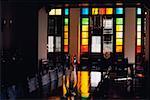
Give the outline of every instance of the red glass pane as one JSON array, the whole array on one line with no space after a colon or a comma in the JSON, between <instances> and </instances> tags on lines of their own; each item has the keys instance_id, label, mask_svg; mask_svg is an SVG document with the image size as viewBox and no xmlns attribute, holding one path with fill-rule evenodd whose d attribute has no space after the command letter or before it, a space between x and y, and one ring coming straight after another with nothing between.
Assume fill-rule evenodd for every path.
<instances>
[{"instance_id":1,"label":"red glass pane","mask_svg":"<svg viewBox=\"0 0 150 100\"><path fill-rule=\"evenodd\" d=\"M82 44L81 48L81 52L88 52L88 46L83 45L85 46L83 46Z\"/></svg>"},{"instance_id":2,"label":"red glass pane","mask_svg":"<svg viewBox=\"0 0 150 100\"><path fill-rule=\"evenodd\" d=\"M106 13L106 9L104 8L99 8L99 14L105 14Z\"/></svg>"},{"instance_id":3,"label":"red glass pane","mask_svg":"<svg viewBox=\"0 0 150 100\"><path fill-rule=\"evenodd\" d=\"M68 52L68 45L64 45L64 52Z\"/></svg>"},{"instance_id":4,"label":"red glass pane","mask_svg":"<svg viewBox=\"0 0 150 100\"><path fill-rule=\"evenodd\" d=\"M137 53L141 53L141 46L137 46Z\"/></svg>"}]
</instances>

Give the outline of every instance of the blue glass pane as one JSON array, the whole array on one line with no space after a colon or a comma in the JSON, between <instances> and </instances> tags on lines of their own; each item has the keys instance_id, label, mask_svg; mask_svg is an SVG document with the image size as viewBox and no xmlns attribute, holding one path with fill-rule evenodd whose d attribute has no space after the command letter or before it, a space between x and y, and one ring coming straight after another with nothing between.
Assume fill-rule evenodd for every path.
<instances>
[{"instance_id":1,"label":"blue glass pane","mask_svg":"<svg viewBox=\"0 0 150 100\"><path fill-rule=\"evenodd\" d=\"M82 8L82 14L84 15L88 15L89 13L89 9L87 8Z\"/></svg>"},{"instance_id":2,"label":"blue glass pane","mask_svg":"<svg viewBox=\"0 0 150 100\"><path fill-rule=\"evenodd\" d=\"M141 8L137 8L137 14L141 14Z\"/></svg>"},{"instance_id":3,"label":"blue glass pane","mask_svg":"<svg viewBox=\"0 0 150 100\"><path fill-rule=\"evenodd\" d=\"M116 14L123 14L123 8L116 8Z\"/></svg>"},{"instance_id":4,"label":"blue glass pane","mask_svg":"<svg viewBox=\"0 0 150 100\"><path fill-rule=\"evenodd\" d=\"M65 8L65 15L69 15L69 9L67 8Z\"/></svg>"}]
</instances>

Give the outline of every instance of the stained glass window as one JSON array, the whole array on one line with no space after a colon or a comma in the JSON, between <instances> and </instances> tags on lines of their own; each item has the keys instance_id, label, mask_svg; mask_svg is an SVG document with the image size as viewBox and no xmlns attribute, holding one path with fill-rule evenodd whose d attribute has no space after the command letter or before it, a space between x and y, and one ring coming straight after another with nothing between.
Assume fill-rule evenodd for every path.
<instances>
[{"instance_id":1,"label":"stained glass window","mask_svg":"<svg viewBox=\"0 0 150 100\"><path fill-rule=\"evenodd\" d=\"M54 42L53 44L54 40L54 37L52 36L48 36L48 52L53 52L54 50Z\"/></svg>"},{"instance_id":2,"label":"stained glass window","mask_svg":"<svg viewBox=\"0 0 150 100\"><path fill-rule=\"evenodd\" d=\"M106 8L106 14L113 14L113 8Z\"/></svg>"},{"instance_id":3,"label":"stained glass window","mask_svg":"<svg viewBox=\"0 0 150 100\"><path fill-rule=\"evenodd\" d=\"M137 14L140 15L141 13L141 8L137 8Z\"/></svg>"},{"instance_id":4,"label":"stained glass window","mask_svg":"<svg viewBox=\"0 0 150 100\"><path fill-rule=\"evenodd\" d=\"M65 8L65 15L69 15L69 9L67 8Z\"/></svg>"},{"instance_id":5,"label":"stained glass window","mask_svg":"<svg viewBox=\"0 0 150 100\"><path fill-rule=\"evenodd\" d=\"M82 24L86 24L84 25L89 24L89 19L87 18L82 18Z\"/></svg>"},{"instance_id":6,"label":"stained glass window","mask_svg":"<svg viewBox=\"0 0 150 100\"><path fill-rule=\"evenodd\" d=\"M89 13L89 8L82 8L82 14L84 15L88 15Z\"/></svg>"},{"instance_id":7,"label":"stained glass window","mask_svg":"<svg viewBox=\"0 0 150 100\"><path fill-rule=\"evenodd\" d=\"M116 46L116 52L122 52L122 46Z\"/></svg>"},{"instance_id":8,"label":"stained glass window","mask_svg":"<svg viewBox=\"0 0 150 100\"><path fill-rule=\"evenodd\" d=\"M100 53L101 51L101 37L99 36L92 36L92 41L91 52L94 52L97 53L95 52Z\"/></svg>"},{"instance_id":9,"label":"stained glass window","mask_svg":"<svg viewBox=\"0 0 150 100\"><path fill-rule=\"evenodd\" d=\"M116 24L123 24L123 18L116 18Z\"/></svg>"},{"instance_id":10,"label":"stained glass window","mask_svg":"<svg viewBox=\"0 0 150 100\"><path fill-rule=\"evenodd\" d=\"M116 14L123 14L123 8L116 8Z\"/></svg>"},{"instance_id":11,"label":"stained glass window","mask_svg":"<svg viewBox=\"0 0 150 100\"><path fill-rule=\"evenodd\" d=\"M106 8L99 8L99 14L104 15L102 14L106 14Z\"/></svg>"},{"instance_id":12,"label":"stained glass window","mask_svg":"<svg viewBox=\"0 0 150 100\"><path fill-rule=\"evenodd\" d=\"M116 31L123 31L123 25L116 25Z\"/></svg>"},{"instance_id":13,"label":"stained glass window","mask_svg":"<svg viewBox=\"0 0 150 100\"><path fill-rule=\"evenodd\" d=\"M97 15L98 13L98 8L92 8L92 15Z\"/></svg>"}]
</instances>

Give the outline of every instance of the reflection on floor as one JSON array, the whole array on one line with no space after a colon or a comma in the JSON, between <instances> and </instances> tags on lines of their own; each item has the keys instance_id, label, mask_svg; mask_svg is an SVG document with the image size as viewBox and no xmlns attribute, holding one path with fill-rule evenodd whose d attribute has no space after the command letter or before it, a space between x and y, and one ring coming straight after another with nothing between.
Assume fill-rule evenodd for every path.
<instances>
[{"instance_id":1,"label":"reflection on floor","mask_svg":"<svg viewBox=\"0 0 150 100\"><path fill-rule=\"evenodd\" d=\"M56 71L58 73L56 74L55 75L54 72L50 72L54 74L48 74L46 74L42 76L42 84L36 89L35 85L37 85L38 84L34 84L36 79L34 78L28 79L31 80L29 88L29 92L24 92L24 86L18 86L13 85L12 87L8 87L7 89L3 89L3 90L2 94L0 94L4 100L5 100L6 96L8 96L8 98L12 99L21 97L22 98L30 98L34 99L43 98L51 100L62 100L66 99L70 100L83 99L93 100L105 99L145 99L145 95L146 95L144 87L144 79L142 78L133 78L127 77L129 78L124 78L114 79L113 77L113 73L110 73L109 77L103 78L105 77L101 77L104 73L94 71L88 72L90 71L78 71L76 75L77 75L77 82L74 82L75 78L74 76L73 78L73 73L71 74L71 72L66 72L66 75L70 75L71 77L66 77L63 74ZM50 81L46 81L49 76L50 75ZM22 92L20 91L23 90Z\"/></svg>"}]
</instances>

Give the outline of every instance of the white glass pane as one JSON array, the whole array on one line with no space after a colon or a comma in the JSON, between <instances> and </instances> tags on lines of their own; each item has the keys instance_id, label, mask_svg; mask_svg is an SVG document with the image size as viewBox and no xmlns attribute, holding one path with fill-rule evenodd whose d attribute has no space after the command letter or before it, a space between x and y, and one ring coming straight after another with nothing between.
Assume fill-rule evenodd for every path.
<instances>
[{"instance_id":1,"label":"white glass pane","mask_svg":"<svg viewBox=\"0 0 150 100\"><path fill-rule=\"evenodd\" d=\"M56 15L61 15L61 9L56 9Z\"/></svg>"},{"instance_id":2,"label":"white glass pane","mask_svg":"<svg viewBox=\"0 0 150 100\"><path fill-rule=\"evenodd\" d=\"M101 37L99 36L92 36L92 41L91 52L94 52L97 53L95 52L100 53L101 51Z\"/></svg>"},{"instance_id":3,"label":"white glass pane","mask_svg":"<svg viewBox=\"0 0 150 100\"><path fill-rule=\"evenodd\" d=\"M141 31L141 25L137 25L137 31Z\"/></svg>"},{"instance_id":4,"label":"white glass pane","mask_svg":"<svg viewBox=\"0 0 150 100\"><path fill-rule=\"evenodd\" d=\"M53 44L54 37L52 36L48 36L48 52L53 52L54 50L54 42Z\"/></svg>"},{"instance_id":5,"label":"white glass pane","mask_svg":"<svg viewBox=\"0 0 150 100\"><path fill-rule=\"evenodd\" d=\"M61 52L61 38L62 37L58 36L56 38L56 47L55 51L57 52Z\"/></svg>"},{"instance_id":6,"label":"white glass pane","mask_svg":"<svg viewBox=\"0 0 150 100\"><path fill-rule=\"evenodd\" d=\"M97 87L99 83L101 80L101 72L92 72L90 73L91 79L91 87Z\"/></svg>"},{"instance_id":7,"label":"white glass pane","mask_svg":"<svg viewBox=\"0 0 150 100\"><path fill-rule=\"evenodd\" d=\"M104 19L103 21L103 25L104 29L112 29L113 25L113 19Z\"/></svg>"},{"instance_id":8,"label":"white glass pane","mask_svg":"<svg viewBox=\"0 0 150 100\"><path fill-rule=\"evenodd\" d=\"M49 13L49 15L55 15L55 9L52 9Z\"/></svg>"}]
</instances>

